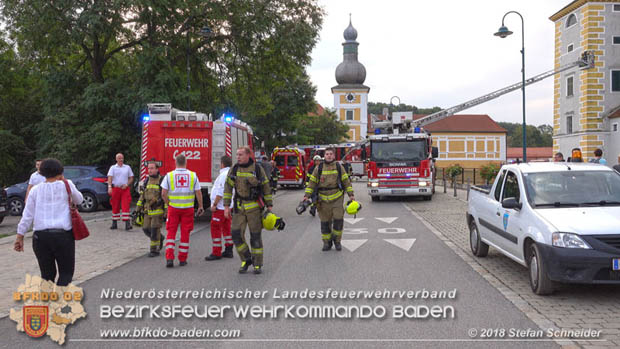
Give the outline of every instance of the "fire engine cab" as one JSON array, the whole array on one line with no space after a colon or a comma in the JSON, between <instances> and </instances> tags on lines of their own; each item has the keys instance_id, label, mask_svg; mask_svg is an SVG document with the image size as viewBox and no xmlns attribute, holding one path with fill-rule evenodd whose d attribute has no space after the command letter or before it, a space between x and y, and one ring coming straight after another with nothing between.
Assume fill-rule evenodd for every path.
<instances>
[{"instance_id":1,"label":"fire engine cab","mask_svg":"<svg viewBox=\"0 0 620 349\"><path fill-rule=\"evenodd\" d=\"M161 103L148 104L148 114L143 115L140 179L140 185L148 175L146 166L148 161L157 161L160 165L160 173L163 175L175 169L175 157L180 154L185 154L187 161L187 168L197 174L203 193L203 200L207 206L210 202L208 193L219 173L221 156L226 155L233 157L239 147L246 146L252 147L253 132L250 126L229 116L225 116L213 121L210 115L193 111L183 111L173 108L171 104Z\"/></svg>"},{"instance_id":2,"label":"fire engine cab","mask_svg":"<svg viewBox=\"0 0 620 349\"><path fill-rule=\"evenodd\" d=\"M272 159L274 162L280 173L278 184L285 186L293 186L301 188L304 186L307 168L306 152L296 147L287 147L283 148L275 147L272 153Z\"/></svg>"},{"instance_id":3,"label":"fire engine cab","mask_svg":"<svg viewBox=\"0 0 620 349\"><path fill-rule=\"evenodd\" d=\"M432 147L431 134L418 127L412 128L413 112L393 112L390 124L380 129L381 133L367 137L370 144L367 169L368 181L368 193L374 201L378 201L381 196L421 196L426 200L431 200L434 192L434 160L438 155L437 147Z\"/></svg>"}]
</instances>

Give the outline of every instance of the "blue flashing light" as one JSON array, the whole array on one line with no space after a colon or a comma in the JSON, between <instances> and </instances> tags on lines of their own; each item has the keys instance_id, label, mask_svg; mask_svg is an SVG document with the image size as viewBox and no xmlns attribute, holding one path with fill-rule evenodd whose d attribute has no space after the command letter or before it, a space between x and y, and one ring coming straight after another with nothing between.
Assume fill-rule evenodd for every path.
<instances>
[{"instance_id":1,"label":"blue flashing light","mask_svg":"<svg viewBox=\"0 0 620 349\"><path fill-rule=\"evenodd\" d=\"M145 114L143 115L142 116L142 121L145 122L150 121L150 116L149 114Z\"/></svg>"},{"instance_id":2,"label":"blue flashing light","mask_svg":"<svg viewBox=\"0 0 620 349\"><path fill-rule=\"evenodd\" d=\"M375 134L381 134L381 130L379 129L375 129L374 133L375 131Z\"/></svg>"},{"instance_id":3,"label":"blue flashing light","mask_svg":"<svg viewBox=\"0 0 620 349\"><path fill-rule=\"evenodd\" d=\"M223 118L225 123L229 123L229 124L233 122L234 120L234 116L230 114L223 114Z\"/></svg>"},{"instance_id":4,"label":"blue flashing light","mask_svg":"<svg viewBox=\"0 0 620 349\"><path fill-rule=\"evenodd\" d=\"M414 132L415 133L420 133L421 131L420 127L415 127Z\"/></svg>"}]
</instances>

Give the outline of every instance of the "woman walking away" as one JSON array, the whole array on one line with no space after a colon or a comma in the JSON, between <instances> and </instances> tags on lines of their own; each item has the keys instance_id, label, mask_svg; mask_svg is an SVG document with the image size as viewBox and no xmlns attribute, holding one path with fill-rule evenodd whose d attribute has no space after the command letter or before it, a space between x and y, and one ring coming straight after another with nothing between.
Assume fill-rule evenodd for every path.
<instances>
[{"instance_id":1,"label":"woman walking away","mask_svg":"<svg viewBox=\"0 0 620 349\"><path fill-rule=\"evenodd\" d=\"M45 182L33 187L28 196L22 217L19 223L14 247L15 251L23 252L24 236L34 222L33 247L40 269L42 278L49 281L55 282L58 266L58 286L66 286L72 281L75 263L75 244L68 201L68 193L64 181L62 164L57 159L44 159L41 164L39 172L46 178ZM80 205L84 198L72 182L68 179L72 202L76 205Z\"/></svg>"}]
</instances>

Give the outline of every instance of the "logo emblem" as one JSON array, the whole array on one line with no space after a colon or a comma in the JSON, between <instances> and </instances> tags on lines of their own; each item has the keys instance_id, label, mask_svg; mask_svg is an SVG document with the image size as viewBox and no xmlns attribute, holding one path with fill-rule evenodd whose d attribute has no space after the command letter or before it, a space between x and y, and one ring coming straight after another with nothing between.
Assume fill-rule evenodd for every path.
<instances>
[{"instance_id":1,"label":"logo emblem","mask_svg":"<svg viewBox=\"0 0 620 349\"><path fill-rule=\"evenodd\" d=\"M506 232L508 223L509 215L508 213L504 213L503 218L503 223L504 229Z\"/></svg>"},{"instance_id":2,"label":"logo emblem","mask_svg":"<svg viewBox=\"0 0 620 349\"><path fill-rule=\"evenodd\" d=\"M190 182L188 174L176 174L175 177L175 186L179 188L189 188L189 182Z\"/></svg>"},{"instance_id":3,"label":"logo emblem","mask_svg":"<svg viewBox=\"0 0 620 349\"><path fill-rule=\"evenodd\" d=\"M23 306L23 322L24 330L26 334L32 337L39 337L43 336L46 332L48 328L48 324L49 314L48 306Z\"/></svg>"}]
</instances>

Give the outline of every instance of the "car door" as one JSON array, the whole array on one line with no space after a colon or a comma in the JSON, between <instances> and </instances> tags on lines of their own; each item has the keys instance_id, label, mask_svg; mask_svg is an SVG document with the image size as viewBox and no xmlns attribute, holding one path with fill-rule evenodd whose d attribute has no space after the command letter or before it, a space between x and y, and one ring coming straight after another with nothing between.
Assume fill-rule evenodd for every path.
<instances>
[{"instance_id":1,"label":"car door","mask_svg":"<svg viewBox=\"0 0 620 349\"><path fill-rule=\"evenodd\" d=\"M502 237L502 248L507 252L514 256L518 256L518 241L523 237L522 222L522 218L521 209L507 209L502 207L500 202L499 211L500 213L499 218L501 230L503 231L497 233ZM517 174L512 171L508 171L506 175L505 183L502 195L502 201L507 198L515 198L517 202L521 204L525 198L523 193L522 182Z\"/></svg>"},{"instance_id":2,"label":"car door","mask_svg":"<svg viewBox=\"0 0 620 349\"><path fill-rule=\"evenodd\" d=\"M505 170L499 174L499 177L493 191L486 196L483 206L479 213L479 228L482 234L482 238L488 241L493 245L500 246L501 242L501 237L496 232L499 226L498 212L501 207L500 199L503 186L507 171Z\"/></svg>"}]
</instances>

